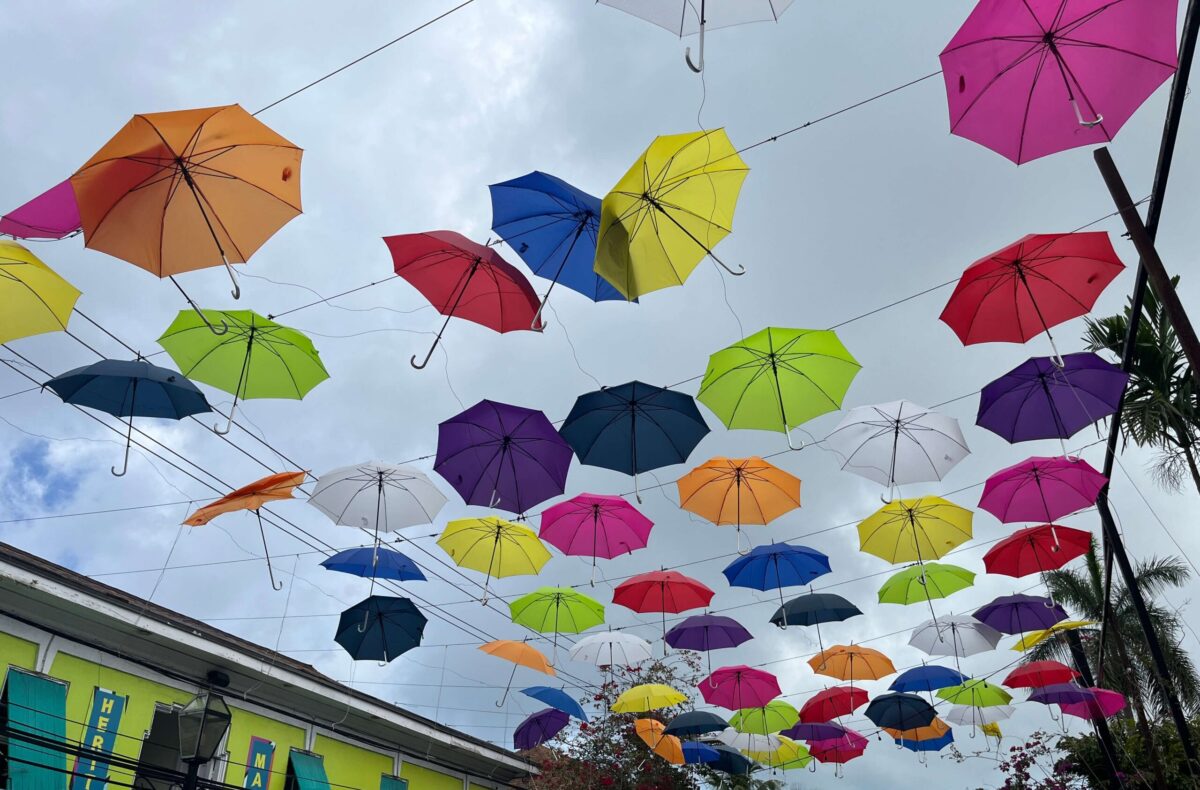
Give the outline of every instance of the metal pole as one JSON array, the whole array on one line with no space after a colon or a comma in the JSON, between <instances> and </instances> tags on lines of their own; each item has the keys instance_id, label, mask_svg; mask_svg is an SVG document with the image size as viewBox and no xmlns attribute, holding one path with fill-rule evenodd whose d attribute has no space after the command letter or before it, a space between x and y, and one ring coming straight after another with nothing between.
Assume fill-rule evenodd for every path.
<instances>
[{"instance_id":1,"label":"metal pole","mask_svg":"<svg viewBox=\"0 0 1200 790\"><path fill-rule=\"evenodd\" d=\"M197 790L198 784L198 771L200 764L199 762L191 761L188 764L186 776L183 786L183 790Z\"/></svg>"},{"instance_id":2,"label":"metal pole","mask_svg":"<svg viewBox=\"0 0 1200 790\"><path fill-rule=\"evenodd\" d=\"M1102 715L1092 720L1108 766L1110 770L1109 784L1114 787L1122 787L1123 785L1119 777L1119 769L1116 757L1116 751L1106 719ZM1059 638L1065 638L1068 644L1075 665L1087 687L1092 688L1096 686L1081 640L1077 632L1072 629L1061 634Z\"/></svg>"}]
</instances>

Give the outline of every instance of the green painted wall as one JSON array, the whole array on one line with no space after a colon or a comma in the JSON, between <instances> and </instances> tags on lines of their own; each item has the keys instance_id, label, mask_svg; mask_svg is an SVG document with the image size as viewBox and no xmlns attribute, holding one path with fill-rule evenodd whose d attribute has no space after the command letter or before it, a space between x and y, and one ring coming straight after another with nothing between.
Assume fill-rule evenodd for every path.
<instances>
[{"instance_id":1,"label":"green painted wall","mask_svg":"<svg viewBox=\"0 0 1200 790\"><path fill-rule=\"evenodd\" d=\"M382 775L392 775L394 768L394 760L391 756L348 744L342 741L317 735L312 752L323 755L327 777L333 790L340 790L347 787L362 790L379 790Z\"/></svg>"},{"instance_id":2,"label":"green painted wall","mask_svg":"<svg viewBox=\"0 0 1200 790\"><path fill-rule=\"evenodd\" d=\"M490 788L485 788L484 786L473 783L470 783L469 786L470 790L490 790Z\"/></svg>"},{"instance_id":3,"label":"green painted wall","mask_svg":"<svg viewBox=\"0 0 1200 790\"><path fill-rule=\"evenodd\" d=\"M451 776L417 765L406 762L402 766L400 777L409 780L409 790L462 790L462 781L460 777Z\"/></svg>"},{"instance_id":4,"label":"green painted wall","mask_svg":"<svg viewBox=\"0 0 1200 790\"><path fill-rule=\"evenodd\" d=\"M245 768L251 736L255 736L275 742L274 760L268 790L282 790L286 777L288 755L291 748L305 749L305 732L302 728L279 722L239 708L231 701L232 717L227 743L230 758L224 782L242 787L245 780Z\"/></svg>"},{"instance_id":5,"label":"green painted wall","mask_svg":"<svg viewBox=\"0 0 1200 790\"><path fill-rule=\"evenodd\" d=\"M31 670L35 668L38 655L38 645L0 632L0 685L2 685L9 665Z\"/></svg>"}]
</instances>

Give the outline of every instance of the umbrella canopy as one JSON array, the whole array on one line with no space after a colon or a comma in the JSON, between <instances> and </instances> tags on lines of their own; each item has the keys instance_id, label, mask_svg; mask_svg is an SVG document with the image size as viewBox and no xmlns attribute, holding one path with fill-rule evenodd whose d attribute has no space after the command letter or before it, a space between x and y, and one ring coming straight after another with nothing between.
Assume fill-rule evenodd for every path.
<instances>
[{"instance_id":1,"label":"umbrella canopy","mask_svg":"<svg viewBox=\"0 0 1200 790\"><path fill-rule=\"evenodd\" d=\"M967 681L968 677L959 671L952 668L935 665L923 665L905 671L899 674L889 687L892 691L908 693L922 691L930 692L950 686L959 685Z\"/></svg>"},{"instance_id":2,"label":"umbrella canopy","mask_svg":"<svg viewBox=\"0 0 1200 790\"><path fill-rule=\"evenodd\" d=\"M868 739L853 730L847 729L844 735L838 738L826 741L814 741L809 744L810 754L821 763L843 764L862 755L869 743Z\"/></svg>"},{"instance_id":3,"label":"umbrella canopy","mask_svg":"<svg viewBox=\"0 0 1200 790\"><path fill-rule=\"evenodd\" d=\"M189 526L201 526L206 524L218 515L244 510L256 511L268 502L292 499L295 488L303 484L307 476L305 471L290 471L270 475L233 491L226 495L194 511L183 523Z\"/></svg>"},{"instance_id":4,"label":"umbrella canopy","mask_svg":"<svg viewBox=\"0 0 1200 790\"><path fill-rule=\"evenodd\" d=\"M696 741L681 741L681 748L685 764L706 764L716 762L720 757L720 753L712 746L708 744Z\"/></svg>"},{"instance_id":5,"label":"umbrella canopy","mask_svg":"<svg viewBox=\"0 0 1200 790\"><path fill-rule=\"evenodd\" d=\"M668 734L683 737L693 737L722 731L730 726L729 722L714 713L706 711L688 711L675 717L668 722L664 732Z\"/></svg>"},{"instance_id":6,"label":"umbrella canopy","mask_svg":"<svg viewBox=\"0 0 1200 790\"><path fill-rule=\"evenodd\" d=\"M741 732L732 728L729 728L716 735L717 739L725 745L743 752L756 752L760 753L773 752L782 746L782 742L777 736L766 734L760 734Z\"/></svg>"},{"instance_id":7,"label":"umbrella canopy","mask_svg":"<svg viewBox=\"0 0 1200 790\"><path fill-rule=\"evenodd\" d=\"M386 663L418 646L422 638L427 619L409 599L386 596L371 596L342 612L334 639L356 660L377 660Z\"/></svg>"},{"instance_id":8,"label":"umbrella canopy","mask_svg":"<svg viewBox=\"0 0 1200 790\"><path fill-rule=\"evenodd\" d=\"M764 706L737 710L730 719L729 726L737 731L764 735L778 733L798 723L799 714L795 707L785 701L776 699L770 701Z\"/></svg>"},{"instance_id":9,"label":"umbrella canopy","mask_svg":"<svg viewBox=\"0 0 1200 790\"><path fill-rule=\"evenodd\" d=\"M717 744L710 747L719 754L717 758L707 763L708 767L716 771L737 776L748 776L756 767L754 762L736 750L724 744Z\"/></svg>"},{"instance_id":10,"label":"umbrella canopy","mask_svg":"<svg viewBox=\"0 0 1200 790\"><path fill-rule=\"evenodd\" d=\"M1028 701L1049 705L1054 704L1075 704L1086 703L1094 698L1094 694L1090 689L1081 687L1074 683L1066 682L1035 688L1028 697Z\"/></svg>"},{"instance_id":11,"label":"umbrella canopy","mask_svg":"<svg viewBox=\"0 0 1200 790\"><path fill-rule=\"evenodd\" d=\"M932 656L945 656L966 657L995 649L1002 636L1001 632L971 616L959 615L953 615L927 621L914 629L909 640L909 645Z\"/></svg>"},{"instance_id":12,"label":"umbrella canopy","mask_svg":"<svg viewBox=\"0 0 1200 790\"><path fill-rule=\"evenodd\" d=\"M747 749L743 751L749 758L775 769L788 770L806 767L812 759L808 748L785 736L776 735L779 745L773 750L765 750Z\"/></svg>"},{"instance_id":13,"label":"umbrella canopy","mask_svg":"<svg viewBox=\"0 0 1200 790\"><path fill-rule=\"evenodd\" d=\"M1046 629L1041 629L1026 633L1013 645L1012 650L1022 652L1039 644L1049 638L1063 631L1084 628L1098 624L1094 621L1080 620L1067 620L1058 622Z\"/></svg>"},{"instance_id":14,"label":"umbrella canopy","mask_svg":"<svg viewBox=\"0 0 1200 790\"><path fill-rule=\"evenodd\" d=\"M566 727L569 722L569 714L554 708L547 708L532 714L522 721L514 732L514 748L518 750L528 750L540 745L553 738Z\"/></svg>"},{"instance_id":15,"label":"umbrella canopy","mask_svg":"<svg viewBox=\"0 0 1200 790\"><path fill-rule=\"evenodd\" d=\"M588 662L598 666L633 666L651 658L652 652L650 643L632 634L611 631L606 633L591 634L582 638L572 646L569 656L572 660Z\"/></svg>"},{"instance_id":16,"label":"umbrella canopy","mask_svg":"<svg viewBox=\"0 0 1200 790\"><path fill-rule=\"evenodd\" d=\"M800 507L801 480L758 457L740 458L716 457L702 464L677 481L680 507L718 525L737 525L750 524L765 525L782 515Z\"/></svg>"},{"instance_id":17,"label":"umbrella canopy","mask_svg":"<svg viewBox=\"0 0 1200 790\"><path fill-rule=\"evenodd\" d=\"M767 430L785 433L789 442L791 429L827 412L839 409L850 384L861 368L833 331L768 327L712 355L697 396L728 428Z\"/></svg>"},{"instance_id":18,"label":"umbrella canopy","mask_svg":"<svg viewBox=\"0 0 1200 790\"><path fill-rule=\"evenodd\" d=\"M1061 568L1073 560L1086 554L1093 538L1092 532L1051 524L1045 524L1019 530L996 544L984 556L984 563L988 573L1011 576L1019 578L1037 572L1043 573Z\"/></svg>"},{"instance_id":19,"label":"umbrella canopy","mask_svg":"<svg viewBox=\"0 0 1200 790\"><path fill-rule=\"evenodd\" d=\"M599 0L600 4L616 8L659 26L679 37L690 36L699 33L702 25L708 29L712 29L765 21L777 21L790 6L794 0L708 0L704 3L697 3L690 0ZM701 5L704 9L703 18L700 12Z\"/></svg>"},{"instance_id":20,"label":"umbrella canopy","mask_svg":"<svg viewBox=\"0 0 1200 790\"><path fill-rule=\"evenodd\" d=\"M410 467L393 465L377 460L333 469L321 475L308 501L338 525L373 530L376 534L389 533L401 528L432 523L446 502L446 497L424 473Z\"/></svg>"},{"instance_id":21,"label":"umbrella canopy","mask_svg":"<svg viewBox=\"0 0 1200 790\"><path fill-rule=\"evenodd\" d=\"M1109 141L1147 97L1175 71L1177 61L1175 31L1177 4L1171 0L1151 0L1142 4L1084 2L1080 0L993 0L979 3L940 55L949 105L951 133L975 141L1019 164L1062 150Z\"/></svg>"},{"instance_id":22,"label":"umbrella canopy","mask_svg":"<svg viewBox=\"0 0 1200 790\"><path fill-rule=\"evenodd\" d=\"M521 693L586 722L588 721L588 717L579 702L563 690L545 686L532 686L521 690Z\"/></svg>"},{"instance_id":23,"label":"umbrella canopy","mask_svg":"<svg viewBox=\"0 0 1200 790\"><path fill-rule=\"evenodd\" d=\"M1017 710L1012 706L1004 705L981 707L970 705L952 705L943 717L947 722L967 726L976 726L981 727L1011 718Z\"/></svg>"},{"instance_id":24,"label":"umbrella canopy","mask_svg":"<svg viewBox=\"0 0 1200 790\"><path fill-rule=\"evenodd\" d=\"M853 604L841 596L830 593L811 593L796 597L780 606L772 616L770 622L782 628L790 625L817 626L824 622L838 622L862 615L861 611Z\"/></svg>"},{"instance_id":25,"label":"umbrella canopy","mask_svg":"<svg viewBox=\"0 0 1200 790\"><path fill-rule=\"evenodd\" d=\"M629 300L657 290L683 284L702 260L709 255L730 272L738 275L713 255L712 248L732 231L733 215L744 178L749 170L722 128L657 137L603 199L594 270Z\"/></svg>"},{"instance_id":26,"label":"umbrella canopy","mask_svg":"<svg viewBox=\"0 0 1200 790\"><path fill-rule=\"evenodd\" d=\"M542 540L553 545L568 556L591 556L594 582L596 560L600 558L608 559L643 548L647 545L653 523L621 497L585 493L549 507L541 515L539 534Z\"/></svg>"},{"instance_id":27,"label":"umbrella canopy","mask_svg":"<svg viewBox=\"0 0 1200 790\"><path fill-rule=\"evenodd\" d=\"M852 714L856 709L868 703L869 697L866 690L852 686L836 686L818 692L803 704L799 711L801 723L808 724L826 723L835 718ZM823 739L815 736L811 737L794 728L784 733L790 737L797 737L804 740Z\"/></svg>"},{"instance_id":28,"label":"umbrella canopy","mask_svg":"<svg viewBox=\"0 0 1200 790\"><path fill-rule=\"evenodd\" d=\"M948 564L931 562L905 568L887 579L878 591L879 602L905 605L945 597L972 586L976 575L967 569Z\"/></svg>"},{"instance_id":29,"label":"umbrella canopy","mask_svg":"<svg viewBox=\"0 0 1200 790\"><path fill-rule=\"evenodd\" d=\"M966 705L974 707L990 707L1006 705L1012 700L1012 696L1005 689L981 679L971 679L960 685L946 687L937 691L937 696L953 705Z\"/></svg>"},{"instance_id":30,"label":"umbrella canopy","mask_svg":"<svg viewBox=\"0 0 1200 790\"><path fill-rule=\"evenodd\" d=\"M659 612L679 613L692 609L707 607L715 593L701 582L675 571L652 571L632 577L622 582L614 589L613 602L638 613Z\"/></svg>"},{"instance_id":31,"label":"umbrella canopy","mask_svg":"<svg viewBox=\"0 0 1200 790\"><path fill-rule=\"evenodd\" d=\"M938 558L972 537L972 512L939 497L927 496L918 498L892 500L858 525L860 549L892 563L921 562Z\"/></svg>"},{"instance_id":32,"label":"umbrella canopy","mask_svg":"<svg viewBox=\"0 0 1200 790\"><path fill-rule=\"evenodd\" d=\"M686 695L668 686L661 684L644 684L631 687L619 695L610 709L617 713L636 713L678 705L688 700Z\"/></svg>"},{"instance_id":33,"label":"umbrella canopy","mask_svg":"<svg viewBox=\"0 0 1200 790\"><path fill-rule=\"evenodd\" d=\"M891 693L878 696L869 704L865 712L866 717L879 727L900 730L910 730L915 728L926 727L936 720L937 713L930 703L917 695L905 693Z\"/></svg>"},{"instance_id":34,"label":"umbrella canopy","mask_svg":"<svg viewBox=\"0 0 1200 790\"><path fill-rule=\"evenodd\" d=\"M1062 368L1049 358L1032 358L982 389L976 423L1012 443L1047 438L1067 439L1086 427L1114 414L1128 380L1128 374L1095 354L1090 352L1064 355Z\"/></svg>"},{"instance_id":35,"label":"umbrella canopy","mask_svg":"<svg viewBox=\"0 0 1200 790\"><path fill-rule=\"evenodd\" d=\"M736 559L722 571L731 586L760 590L776 589L780 591L780 600L783 605L782 587L806 585L831 570L829 558L823 553L805 546L799 546L786 543L772 543L753 547L747 554Z\"/></svg>"},{"instance_id":36,"label":"umbrella canopy","mask_svg":"<svg viewBox=\"0 0 1200 790\"><path fill-rule=\"evenodd\" d=\"M954 742L953 731L946 726L944 733L938 736L924 735L913 736L904 734L900 737L895 737L895 744L914 752L935 752L940 751Z\"/></svg>"},{"instance_id":37,"label":"umbrella canopy","mask_svg":"<svg viewBox=\"0 0 1200 790\"><path fill-rule=\"evenodd\" d=\"M555 652L557 645L557 636L561 633L580 633L604 622L604 606L597 601L570 588L554 587L542 587L509 603L512 622L532 629L540 633L553 633Z\"/></svg>"},{"instance_id":38,"label":"umbrella canopy","mask_svg":"<svg viewBox=\"0 0 1200 790\"><path fill-rule=\"evenodd\" d=\"M434 468L462 497L466 504L502 509L519 514L548 499L563 493L573 452L542 412L483 399L477 404L439 424L437 453Z\"/></svg>"},{"instance_id":39,"label":"umbrella canopy","mask_svg":"<svg viewBox=\"0 0 1200 790\"><path fill-rule=\"evenodd\" d=\"M341 551L321 563L324 568L365 578L388 579L399 581L423 581L427 579L415 562L401 552L385 548L362 547Z\"/></svg>"},{"instance_id":40,"label":"umbrella canopy","mask_svg":"<svg viewBox=\"0 0 1200 790\"><path fill-rule=\"evenodd\" d=\"M665 635L666 642L673 648L708 652L716 649L733 648L754 638L741 624L731 618L717 615L695 615L687 618L671 628Z\"/></svg>"},{"instance_id":41,"label":"umbrella canopy","mask_svg":"<svg viewBox=\"0 0 1200 790\"><path fill-rule=\"evenodd\" d=\"M80 291L55 272L30 251L21 245L11 241L0 240L0 299L6 307L0 314L0 344L43 333L65 330Z\"/></svg>"},{"instance_id":42,"label":"umbrella canopy","mask_svg":"<svg viewBox=\"0 0 1200 790\"><path fill-rule=\"evenodd\" d=\"M852 409L824 440L824 446L839 457L842 469L889 487L914 483L938 481L952 468L970 453L957 420L927 409L905 400Z\"/></svg>"},{"instance_id":43,"label":"umbrella canopy","mask_svg":"<svg viewBox=\"0 0 1200 790\"><path fill-rule=\"evenodd\" d=\"M494 517L460 519L449 522L436 542L459 566L486 573L482 603L487 601L489 579L520 575L537 575L551 556L534 532L526 527Z\"/></svg>"},{"instance_id":44,"label":"umbrella canopy","mask_svg":"<svg viewBox=\"0 0 1200 790\"><path fill-rule=\"evenodd\" d=\"M1118 692L1102 688L1093 687L1088 689L1092 694L1092 698L1077 703L1063 703L1059 706L1063 713L1085 719L1107 718L1112 716L1124 709L1126 702L1125 696Z\"/></svg>"},{"instance_id":45,"label":"umbrella canopy","mask_svg":"<svg viewBox=\"0 0 1200 790\"><path fill-rule=\"evenodd\" d=\"M418 364L414 355L409 362L418 369L427 366L452 317L462 318L501 333L523 330L541 331L542 323L537 317L539 300L527 278L491 247L480 245L455 232L445 230L383 237L393 260L394 272L415 287L445 319L424 361Z\"/></svg>"},{"instance_id":46,"label":"umbrella canopy","mask_svg":"<svg viewBox=\"0 0 1200 790\"><path fill-rule=\"evenodd\" d=\"M518 666L523 666L551 676L556 674L547 657L535 648L524 642L509 640L496 640L480 646L478 649L485 653L508 661Z\"/></svg>"},{"instance_id":47,"label":"umbrella canopy","mask_svg":"<svg viewBox=\"0 0 1200 790\"><path fill-rule=\"evenodd\" d=\"M817 674L825 675L842 680L878 680L897 671L890 659L879 651L855 645L836 645L819 653L807 662Z\"/></svg>"},{"instance_id":48,"label":"umbrella canopy","mask_svg":"<svg viewBox=\"0 0 1200 790\"><path fill-rule=\"evenodd\" d=\"M707 703L734 710L750 707L761 707L782 693L775 675L743 665L721 667L714 671L698 685L702 696Z\"/></svg>"},{"instance_id":49,"label":"umbrella canopy","mask_svg":"<svg viewBox=\"0 0 1200 790\"><path fill-rule=\"evenodd\" d=\"M1064 609L1050 598L1020 594L997 598L974 613L975 618L1003 633L1017 634L1035 630L1048 628L1059 622L1068 619Z\"/></svg>"},{"instance_id":50,"label":"umbrella canopy","mask_svg":"<svg viewBox=\"0 0 1200 790\"><path fill-rule=\"evenodd\" d=\"M81 230L81 222L78 205L69 179L61 182L20 206L0 216L0 233L23 239L61 239Z\"/></svg>"},{"instance_id":51,"label":"umbrella canopy","mask_svg":"<svg viewBox=\"0 0 1200 790\"><path fill-rule=\"evenodd\" d=\"M900 729L884 727L883 730L896 739L898 744L902 741L910 741L917 743L933 739L940 739L951 733L951 728L939 718L935 717L929 725L907 729Z\"/></svg>"},{"instance_id":52,"label":"umbrella canopy","mask_svg":"<svg viewBox=\"0 0 1200 790\"><path fill-rule=\"evenodd\" d=\"M995 473L987 479L979 505L1005 523L1038 521L1049 522L1094 505L1100 491L1108 482L1107 478L1081 458L1060 457L1033 457Z\"/></svg>"},{"instance_id":53,"label":"umbrella canopy","mask_svg":"<svg viewBox=\"0 0 1200 790\"><path fill-rule=\"evenodd\" d=\"M781 736L799 740L812 741L831 740L844 736L848 729L833 722L801 722L780 733ZM867 692L857 689L865 698Z\"/></svg>"},{"instance_id":54,"label":"umbrella canopy","mask_svg":"<svg viewBox=\"0 0 1200 790\"><path fill-rule=\"evenodd\" d=\"M654 719L638 719L634 721L636 735L656 754L674 765L683 765L685 760L680 739L674 736L664 734L664 723Z\"/></svg>"}]
</instances>

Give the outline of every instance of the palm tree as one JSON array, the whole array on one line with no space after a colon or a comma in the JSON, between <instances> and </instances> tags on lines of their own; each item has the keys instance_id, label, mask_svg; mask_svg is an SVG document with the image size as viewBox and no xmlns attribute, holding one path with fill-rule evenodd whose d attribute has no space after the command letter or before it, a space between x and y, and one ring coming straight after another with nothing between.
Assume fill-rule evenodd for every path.
<instances>
[{"instance_id":1,"label":"palm tree","mask_svg":"<svg viewBox=\"0 0 1200 790\"><path fill-rule=\"evenodd\" d=\"M1200 440L1200 410L1197 406L1197 393L1188 363L1173 329L1158 299L1150 288L1146 295L1130 372L1131 376L1121 417L1125 438L1142 447L1152 447L1160 452L1152 468L1159 485L1177 491L1189 473L1196 489L1200 493L1200 468L1197 457ZM1121 355L1129 323L1130 309L1128 304L1122 314L1088 321L1083 341L1094 351L1105 350Z\"/></svg>"}]
</instances>

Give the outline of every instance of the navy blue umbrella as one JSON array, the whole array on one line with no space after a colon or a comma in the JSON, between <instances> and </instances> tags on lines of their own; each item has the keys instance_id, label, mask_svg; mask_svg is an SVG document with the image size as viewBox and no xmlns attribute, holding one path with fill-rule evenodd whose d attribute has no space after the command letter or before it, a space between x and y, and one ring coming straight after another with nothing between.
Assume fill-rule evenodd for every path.
<instances>
[{"instance_id":1,"label":"navy blue umbrella","mask_svg":"<svg viewBox=\"0 0 1200 790\"><path fill-rule=\"evenodd\" d=\"M785 543L772 543L754 547L749 553L735 560L722 571L730 585L764 591L777 588L780 592L780 603L783 604L782 589L788 586L803 586L831 570L829 558L823 553L805 546L798 546Z\"/></svg>"},{"instance_id":2,"label":"navy blue umbrella","mask_svg":"<svg viewBox=\"0 0 1200 790\"><path fill-rule=\"evenodd\" d=\"M637 490L637 474L684 462L709 429L691 396L636 381L605 388L579 396L559 431L583 464L602 467L634 476L635 494Z\"/></svg>"},{"instance_id":3,"label":"navy blue umbrella","mask_svg":"<svg viewBox=\"0 0 1200 790\"><path fill-rule=\"evenodd\" d=\"M678 737L689 737L703 735L708 733L719 732L729 727L729 723L719 715L706 711L691 711L676 716L668 722L663 732L664 735L672 735Z\"/></svg>"},{"instance_id":4,"label":"navy blue umbrella","mask_svg":"<svg viewBox=\"0 0 1200 790\"><path fill-rule=\"evenodd\" d=\"M888 688L892 691L907 693L921 691L931 692L940 689L965 683L969 678L962 673L952 668L935 665L924 665L905 671L898 676Z\"/></svg>"},{"instance_id":5,"label":"navy blue umbrella","mask_svg":"<svg viewBox=\"0 0 1200 790\"><path fill-rule=\"evenodd\" d=\"M148 417L178 420L191 415L212 411L202 392L183 374L142 361L102 360L93 364L77 368L50 380L44 386L53 390L65 403L99 410L119 418L128 419L129 424L123 467L119 473L114 466L111 473L119 477L127 472L134 417Z\"/></svg>"},{"instance_id":6,"label":"navy blue umbrella","mask_svg":"<svg viewBox=\"0 0 1200 790\"><path fill-rule=\"evenodd\" d=\"M718 745L714 744L711 748L718 753L718 758L707 763L710 768L732 775L746 776L750 774L757 765L751 760L732 748L722 744Z\"/></svg>"},{"instance_id":7,"label":"navy blue umbrella","mask_svg":"<svg viewBox=\"0 0 1200 790\"><path fill-rule=\"evenodd\" d=\"M878 696L869 704L865 712L866 717L879 727L901 730L908 730L928 726L936 717L936 710L925 700L913 694L901 693L891 693Z\"/></svg>"},{"instance_id":8,"label":"navy blue umbrella","mask_svg":"<svg viewBox=\"0 0 1200 790\"><path fill-rule=\"evenodd\" d=\"M345 611L341 615L334 639L356 660L377 660L385 663L420 645L427 619L408 598L384 596L371 596Z\"/></svg>"},{"instance_id":9,"label":"navy blue umbrella","mask_svg":"<svg viewBox=\"0 0 1200 790\"><path fill-rule=\"evenodd\" d=\"M681 742L681 748L685 764L713 763L719 760L721 755L713 746L701 742L685 740Z\"/></svg>"},{"instance_id":10,"label":"navy blue umbrella","mask_svg":"<svg viewBox=\"0 0 1200 790\"><path fill-rule=\"evenodd\" d=\"M856 606L839 595L826 593L809 593L788 601L778 608L769 621L784 630L788 625L815 626L820 650L824 652L823 643L818 625L823 622L839 622L863 614Z\"/></svg>"},{"instance_id":11,"label":"navy blue umbrella","mask_svg":"<svg viewBox=\"0 0 1200 790\"><path fill-rule=\"evenodd\" d=\"M426 580L425 576L416 564L407 556L399 552L385 548L362 547L341 551L320 563L325 569L346 573L365 578L388 579L399 581Z\"/></svg>"},{"instance_id":12,"label":"navy blue umbrella","mask_svg":"<svg viewBox=\"0 0 1200 790\"><path fill-rule=\"evenodd\" d=\"M545 686L535 686L522 689L522 693L551 706L555 709L576 717L587 723L588 718L586 713L578 702L563 690Z\"/></svg>"}]
</instances>

